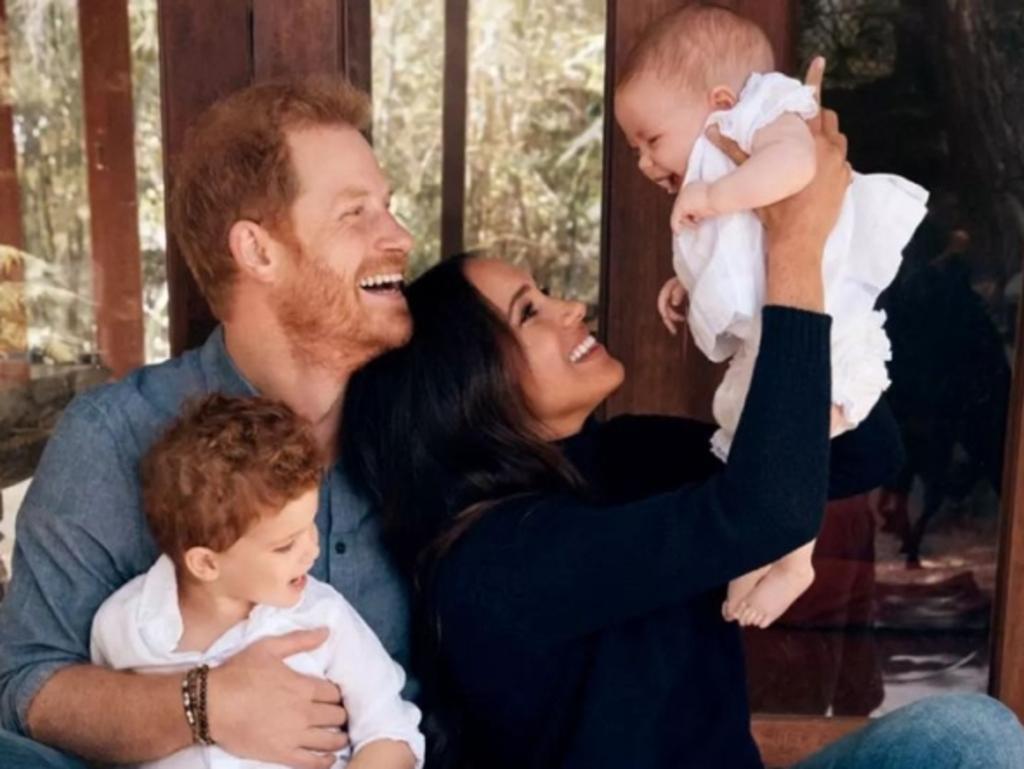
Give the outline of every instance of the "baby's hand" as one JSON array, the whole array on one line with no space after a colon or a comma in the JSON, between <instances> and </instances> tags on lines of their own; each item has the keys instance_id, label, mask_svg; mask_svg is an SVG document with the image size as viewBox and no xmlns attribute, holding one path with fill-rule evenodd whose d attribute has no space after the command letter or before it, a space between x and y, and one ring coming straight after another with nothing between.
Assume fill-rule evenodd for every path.
<instances>
[{"instance_id":1,"label":"baby's hand","mask_svg":"<svg viewBox=\"0 0 1024 769\"><path fill-rule=\"evenodd\" d=\"M671 225L674 234L678 234L683 228L696 226L702 220L716 215L717 211L712 207L710 197L710 184L698 181L685 185L678 194L674 204L671 219Z\"/></svg>"},{"instance_id":2,"label":"baby's hand","mask_svg":"<svg viewBox=\"0 0 1024 769\"><path fill-rule=\"evenodd\" d=\"M674 337L677 333L676 324L685 322L685 317L680 309L684 303L686 298L685 286L674 276L666 282L659 292L657 303L658 311L665 326Z\"/></svg>"}]
</instances>

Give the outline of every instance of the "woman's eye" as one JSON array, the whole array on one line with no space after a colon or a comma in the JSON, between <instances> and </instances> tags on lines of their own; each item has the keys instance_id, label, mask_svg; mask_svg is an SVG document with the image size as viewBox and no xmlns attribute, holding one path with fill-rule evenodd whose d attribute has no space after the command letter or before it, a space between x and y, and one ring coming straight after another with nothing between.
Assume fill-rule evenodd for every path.
<instances>
[{"instance_id":1,"label":"woman's eye","mask_svg":"<svg viewBox=\"0 0 1024 769\"><path fill-rule=\"evenodd\" d=\"M547 285L543 285L538 287L540 288L538 289L542 294L546 296L550 296L550 290L548 286Z\"/></svg>"},{"instance_id":2,"label":"woman's eye","mask_svg":"<svg viewBox=\"0 0 1024 769\"><path fill-rule=\"evenodd\" d=\"M289 552L293 547L295 543L294 540L283 546L274 549L274 552L283 554Z\"/></svg>"},{"instance_id":3,"label":"woman's eye","mask_svg":"<svg viewBox=\"0 0 1024 769\"><path fill-rule=\"evenodd\" d=\"M537 310L535 306L532 302L527 302L523 307L520 323L524 323L531 318L537 315Z\"/></svg>"}]
</instances>

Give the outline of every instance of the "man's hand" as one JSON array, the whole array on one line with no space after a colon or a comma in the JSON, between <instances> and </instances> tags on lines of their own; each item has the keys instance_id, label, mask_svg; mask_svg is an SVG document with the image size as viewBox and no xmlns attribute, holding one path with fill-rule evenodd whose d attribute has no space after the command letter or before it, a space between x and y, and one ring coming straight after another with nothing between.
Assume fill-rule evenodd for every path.
<instances>
[{"instance_id":1,"label":"man's hand","mask_svg":"<svg viewBox=\"0 0 1024 769\"><path fill-rule=\"evenodd\" d=\"M346 747L349 737L341 730L347 719L339 687L333 683L297 673L282 662L286 657L316 649L328 639L327 630L295 632L258 641L209 673L208 704L211 737L227 751L237 756L282 764L299 769L329 769L335 761L333 753Z\"/></svg>"},{"instance_id":2,"label":"man's hand","mask_svg":"<svg viewBox=\"0 0 1024 769\"><path fill-rule=\"evenodd\" d=\"M677 234L687 227L694 227L705 219L715 216L718 212L714 209L711 203L711 185L705 182L698 181L687 184L679 191L674 204L670 220L673 233Z\"/></svg>"},{"instance_id":3,"label":"man's hand","mask_svg":"<svg viewBox=\"0 0 1024 769\"><path fill-rule=\"evenodd\" d=\"M663 322L671 335L677 335L677 324L685 323L685 316L682 307L687 297L685 288L678 278L674 277L666 281L659 293L657 301L657 308Z\"/></svg>"}]
</instances>

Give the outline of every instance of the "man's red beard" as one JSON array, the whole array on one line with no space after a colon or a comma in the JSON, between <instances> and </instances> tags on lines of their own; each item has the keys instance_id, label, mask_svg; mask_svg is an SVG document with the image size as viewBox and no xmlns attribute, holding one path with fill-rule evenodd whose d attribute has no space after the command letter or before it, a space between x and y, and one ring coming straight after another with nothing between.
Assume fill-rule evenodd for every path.
<instances>
[{"instance_id":1,"label":"man's red beard","mask_svg":"<svg viewBox=\"0 0 1024 769\"><path fill-rule=\"evenodd\" d=\"M411 322L408 316L382 317L382 313L367 312L364 304L359 301L358 286L348 284L319 257L297 248L294 253L298 267L289 283L278 290L272 299L274 310L297 359L306 365L327 370L344 377L369 360L387 350L404 344L410 336Z\"/></svg>"}]
</instances>

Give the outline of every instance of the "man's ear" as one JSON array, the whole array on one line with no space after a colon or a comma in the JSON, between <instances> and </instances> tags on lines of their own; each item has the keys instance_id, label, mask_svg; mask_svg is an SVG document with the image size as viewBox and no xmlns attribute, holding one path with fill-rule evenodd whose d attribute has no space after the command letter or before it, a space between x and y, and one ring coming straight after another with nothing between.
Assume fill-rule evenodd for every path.
<instances>
[{"instance_id":1,"label":"man's ear","mask_svg":"<svg viewBox=\"0 0 1024 769\"><path fill-rule=\"evenodd\" d=\"M273 276L275 265L272 256L273 240L267 230L255 222L245 219L234 222L229 231L228 240L231 253L240 271L261 282L269 282Z\"/></svg>"},{"instance_id":2,"label":"man's ear","mask_svg":"<svg viewBox=\"0 0 1024 769\"><path fill-rule=\"evenodd\" d=\"M709 93L709 104L715 111L732 109L736 104L738 100L734 91L729 87L725 85L718 85L711 89Z\"/></svg>"},{"instance_id":3,"label":"man's ear","mask_svg":"<svg viewBox=\"0 0 1024 769\"><path fill-rule=\"evenodd\" d=\"M183 559L186 570L196 579L202 582L214 582L220 575L219 562L216 552L208 548L197 546L188 549L184 554Z\"/></svg>"}]
</instances>

